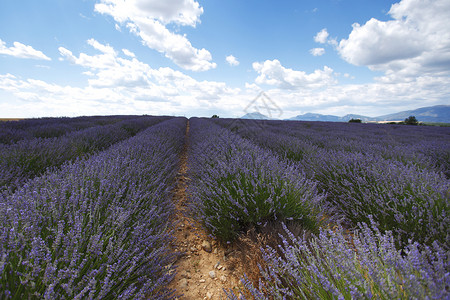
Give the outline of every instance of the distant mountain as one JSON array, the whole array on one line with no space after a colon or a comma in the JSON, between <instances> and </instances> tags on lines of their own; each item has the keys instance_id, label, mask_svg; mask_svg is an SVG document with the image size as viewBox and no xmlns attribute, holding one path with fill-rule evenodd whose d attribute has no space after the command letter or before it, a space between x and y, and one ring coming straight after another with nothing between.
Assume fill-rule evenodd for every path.
<instances>
[{"instance_id":1,"label":"distant mountain","mask_svg":"<svg viewBox=\"0 0 450 300\"><path fill-rule=\"evenodd\" d=\"M340 117L335 116L331 115L325 115L314 113L305 113L307 114L299 115L297 116L289 119L289 120L293 120L312 121L320 121L337 122L341 122Z\"/></svg>"},{"instance_id":2,"label":"distant mountain","mask_svg":"<svg viewBox=\"0 0 450 300\"><path fill-rule=\"evenodd\" d=\"M266 116L265 115L258 112L254 112L252 113L248 113L240 118L243 119L252 119L265 120L269 120L270 118Z\"/></svg>"},{"instance_id":3,"label":"distant mountain","mask_svg":"<svg viewBox=\"0 0 450 300\"><path fill-rule=\"evenodd\" d=\"M365 122L372 121L374 121L374 118L369 117L361 115L352 114L348 114L342 117L340 117L332 115L326 115L311 113L307 113L305 114L296 116L287 120L294 120L311 121L315 121L336 122L347 122L352 119L359 119Z\"/></svg>"},{"instance_id":4,"label":"distant mountain","mask_svg":"<svg viewBox=\"0 0 450 300\"><path fill-rule=\"evenodd\" d=\"M351 114L346 115L342 117L335 116L331 115L326 115L311 113L302 114L287 120L315 121L342 122L347 122L351 119L360 119L364 122L375 121L402 121L410 116L415 116L419 122L425 122L450 123L450 105L436 105L438 106L425 107L413 110L404 111L392 114L385 115L377 117L369 117L361 115Z\"/></svg>"},{"instance_id":5,"label":"distant mountain","mask_svg":"<svg viewBox=\"0 0 450 300\"><path fill-rule=\"evenodd\" d=\"M353 114L348 114L343 117L339 118L341 119L341 122L347 122L352 119L359 119L364 122L375 121L375 118L365 116L361 115Z\"/></svg>"},{"instance_id":6,"label":"distant mountain","mask_svg":"<svg viewBox=\"0 0 450 300\"><path fill-rule=\"evenodd\" d=\"M388 121L403 120L410 116L415 116L419 122L435 122L450 123L450 105L436 105L438 106L425 107L413 110L405 111L400 112L377 117L376 120L379 121Z\"/></svg>"}]
</instances>

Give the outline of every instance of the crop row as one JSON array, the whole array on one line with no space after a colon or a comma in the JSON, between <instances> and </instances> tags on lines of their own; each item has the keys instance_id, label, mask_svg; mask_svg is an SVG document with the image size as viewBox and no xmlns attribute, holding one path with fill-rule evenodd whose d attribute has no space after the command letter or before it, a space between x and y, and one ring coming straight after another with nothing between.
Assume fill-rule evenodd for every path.
<instances>
[{"instance_id":1,"label":"crop row","mask_svg":"<svg viewBox=\"0 0 450 300\"><path fill-rule=\"evenodd\" d=\"M267 247L262 251L266 265L261 275L265 280L256 287L248 280L244 280L246 288L242 292L252 299L317 298L444 298L448 295L450 280L447 275L449 270L448 241L449 183L445 176L422 156L419 160L407 160L416 157L407 155L398 159L393 155L386 157L380 154L370 150L368 144L363 152L363 141L355 141L360 149L337 148L331 135L327 141L313 135L309 140L279 131L272 125L264 127L252 121L228 120L215 120L224 127L219 127L209 120L193 119L191 123L191 140L190 169L192 181L190 191L196 215L215 236L225 241L235 239L240 233L252 227L258 229L272 222L297 223L309 233L295 237L285 228L283 244L275 248ZM343 216L345 229L341 225L329 226ZM231 290L227 296L231 299L239 299ZM322 141L322 145L317 145L316 141Z\"/></svg>"},{"instance_id":2,"label":"crop row","mask_svg":"<svg viewBox=\"0 0 450 300\"><path fill-rule=\"evenodd\" d=\"M19 122L15 121L9 121L0 123L0 144L12 144L18 141L27 139L38 138L48 138L61 136L70 132L101 125L113 124L128 119L135 118L135 116L94 116L96 117L56 118L26 119Z\"/></svg>"},{"instance_id":3,"label":"crop row","mask_svg":"<svg viewBox=\"0 0 450 300\"><path fill-rule=\"evenodd\" d=\"M136 117L132 118L125 118L125 120L111 124L93 127L78 131L71 132L59 137L49 138L38 138L23 140L11 145L5 145L0 148L0 168L2 171L0 174L0 191L8 190L12 191L24 184L29 179L41 174L48 168L53 167L57 167L67 161L105 149L113 144L130 137L142 130L148 127L167 119L166 117Z\"/></svg>"},{"instance_id":4,"label":"crop row","mask_svg":"<svg viewBox=\"0 0 450 300\"><path fill-rule=\"evenodd\" d=\"M319 190L326 194L326 201L347 221L348 225L355 226L360 222L369 223L369 215L379 224L379 229L383 231L392 230L398 246L405 246L409 239L424 244L430 245L435 241L447 249L450 244L449 230L450 226L450 182L440 169L433 167L444 163L437 163L424 152L415 156L408 148L407 144L402 143L391 149L385 133L379 125L372 128L369 123L366 130L362 130L358 124L323 124L317 128L308 129L311 123L298 122L273 124L269 122L225 120L219 120L220 124L233 130L264 148L297 164L311 180L317 182ZM439 153L450 153L450 132L439 130L436 138L440 138ZM418 149L424 142L417 137L410 142L413 148ZM429 134L422 134L425 141L434 134L431 128ZM333 137L332 125L337 127L336 133L337 137ZM405 131L405 135L414 136L414 132ZM373 135L379 136L375 139L368 138ZM350 139L354 140L353 144L347 143ZM368 137L366 131L373 131ZM406 139L398 137L398 141Z\"/></svg>"},{"instance_id":5,"label":"crop row","mask_svg":"<svg viewBox=\"0 0 450 300\"><path fill-rule=\"evenodd\" d=\"M301 155L303 151L290 151L289 147L280 149L284 144L273 140L267 141L267 137L262 137L260 133L270 132L272 138L280 136L284 142L290 138L294 141L298 140L302 141L305 147L312 146L313 148L351 152L356 152L380 156L385 159L397 160L405 164L414 164L422 168L435 169L450 176L450 129L443 127L436 127L424 126L416 127L395 125L389 126L377 124L355 124L331 122L296 122L230 119L217 119L216 123L248 138L254 139L258 143L264 143L264 147L274 146L277 152L284 151L287 157Z\"/></svg>"},{"instance_id":6,"label":"crop row","mask_svg":"<svg viewBox=\"0 0 450 300\"><path fill-rule=\"evenodd\" d=\"M192 181L189 187L193 209L196 215L215 236L226 242L232 242L241 232L254 227L262 227L273 221L294 220L301 223L304 227L313 232L317 231L320 226L324 210L321 206L323 196L319 195L315 184L304 176L301 171L292 164L281 161L275 156L248 141L213 123L208 120L191 118L190 125L190 139L189 168Z\"/></svg>"},{"instance_id":7,"label":"crop row","mask_svg":"<svg viewBox=\"0 0 450 300\"><path fill-rule=\"evenodd\" d=\"M30 181L10 195L0 197L0 299L56 299L114 298L127 299L141 298L162 299L170 298L171 293L166 287L174 273L167 267L174 258L168 248L170 237L167 230L174 207L170 200L170 192L173 186L178 159L178 154L182 147L186 118L174 118L160 123L91 157L64 164L59 170L47 173Z\"/></svg>"}]
</instances>

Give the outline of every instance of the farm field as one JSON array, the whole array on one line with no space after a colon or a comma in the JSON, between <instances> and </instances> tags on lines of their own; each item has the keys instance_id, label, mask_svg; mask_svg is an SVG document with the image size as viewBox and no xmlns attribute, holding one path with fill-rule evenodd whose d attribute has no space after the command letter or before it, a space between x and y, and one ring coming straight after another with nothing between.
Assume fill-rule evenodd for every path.
<instances>
[{"instance_id":1,"label":"farm field","mask_svg":"<svg viewBox=\"0 0 450 300\"><path fill-rule=\"evenodd\" d=\"M339 299L444 299L450 297L450 127L287 121L271 121L143 116L92 117L35 119L0 123L0 299Z\"/></svg>"}]
</instances>

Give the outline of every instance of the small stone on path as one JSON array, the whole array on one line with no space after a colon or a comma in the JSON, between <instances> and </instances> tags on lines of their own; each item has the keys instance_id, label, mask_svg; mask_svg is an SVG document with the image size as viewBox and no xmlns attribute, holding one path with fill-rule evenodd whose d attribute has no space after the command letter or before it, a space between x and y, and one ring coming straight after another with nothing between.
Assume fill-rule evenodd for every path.
<instances>
[{"instance_id":1,"label":"small stone on path","mask_svg":"<svg viewBox=\"0 0 450 300\"><path fill-rule=\"evenodd\" d=\"M204 240L201 246L202 246L203 250L207 252L211 252L212 249L211 246L210 242L209 242L205 240Z\"/></svg>"},{"instance_id":2,"label":"small stone on path","mask_svg":"<svg viewBox=\"0 0 450 300\"><path fill-rule=\"evenodd\" d=\"M214 279L216 276L215 271L210 271L209 274L210 278Z\"/></svg>"},{"instance_id":3,"label":"small stone on path","mask_svg":"<svg viewBox=\"0 0 450 300\"><path fill-rule=\"evenodd\" d=\"M185 278L184 278L180 280L179 282L179 286L182 290L183 289L187 288L188 284L188 280Z\"/></svg>"}]
</instances>

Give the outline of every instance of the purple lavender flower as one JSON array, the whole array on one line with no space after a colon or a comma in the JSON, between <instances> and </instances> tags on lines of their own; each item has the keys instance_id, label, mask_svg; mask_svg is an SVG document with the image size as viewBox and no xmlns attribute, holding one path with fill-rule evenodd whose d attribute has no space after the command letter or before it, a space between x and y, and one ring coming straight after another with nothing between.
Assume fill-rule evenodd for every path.
<instances>
[{"instance_id":1,"label":"purple lavender flower","mask_svg":"<svg viewBox=\"0 0 450 300\"><path fill-rule=\"evenodd\" d=\"M257 299L275 299L296 298L321 299L325 298L352 299L380 298L391 299L405 298L410 299L447 299L450 295L450 279L448 275L449 261L448 253L436 244L432 247L422 246L416 243L409 244L403 249L396 249L392 232L381 233L374 223L370 225L360 224L351 236L341 226L334 230L320 230L320 234L311 238L305 236L295 237L287 231L288 238L278 251L269 247L263 250L264 259L267 264L267 268L260 271L264 279L256 288L245 276L242 280L244 287L244 294L248 293ZM238 299L232 290L226 292L229 299Z\"/></svg>"},{"instance_id":2,"label":"purple lavender flower","mask_svg":"<svg viewBox=\"0 0 450 300\"><path fill-rule=\"evenodd\" d=\"M0 267L0 298L9 297L7 291L11 291L15 298L117 298L121 295L136 298L171 299L172 293L165 288L167 284L174 276L169 266L174 257L169 248L171 237L167 231L174 207L170 198L177 166L178 154L182 149L186 118L173 118L148 128L134 137L115 144L106 150L89 157L64 164L60 169L49 172L28 182L11 194L0 194Z\"/></svg>"}]
</instances>

